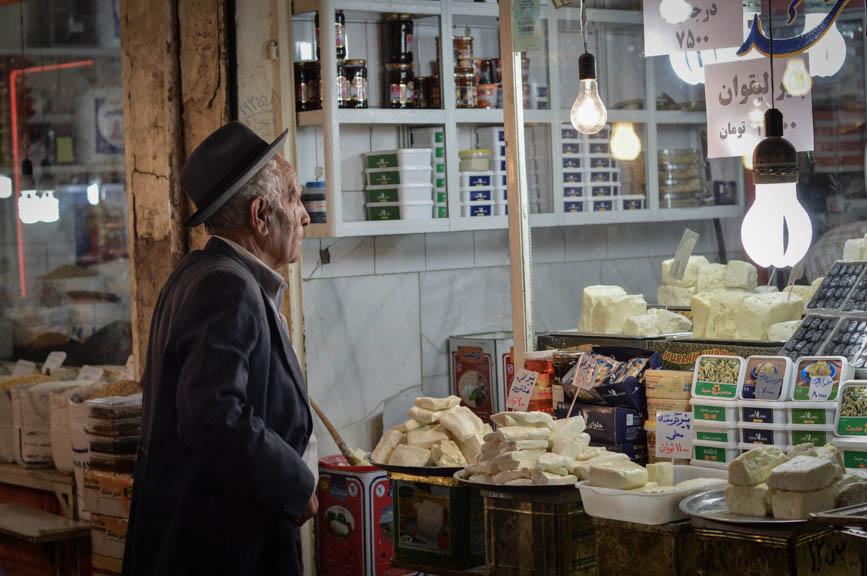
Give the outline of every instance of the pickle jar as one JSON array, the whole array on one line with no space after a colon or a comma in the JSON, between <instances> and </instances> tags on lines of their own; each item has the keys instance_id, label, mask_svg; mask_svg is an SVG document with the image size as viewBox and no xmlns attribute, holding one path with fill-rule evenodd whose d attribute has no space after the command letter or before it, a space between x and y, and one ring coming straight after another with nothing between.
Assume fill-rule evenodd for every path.
<instances>
[{"instance_id":1,"label":"pickle jar","mask_svg":"<svg viewBox=\"0 0 867 576\"><path fill-rule=\"evenodd\" d=\"M470 36L459 36L453 37L454 61L456 69L459 68L474 68L473 45L473 38Z\"/></svg>"},{"instance_id":2,"label":"pickle jar","mask_svg":"<svg viewBox=\"0 0 867 576\"><path fill-rule=\"evenodd\" d=\"M475 75L472 67L466 68L455 68L456 104L456 108L475 108L477 104L477 88L475 82Z\"/></svg>"},{"instance_id":3,"label":"pickle jar","mask_svg":"<svg viewBox=\"0 0 867 576\"><path fill-rule=\"evenodd\" d=\"M385 65L386 73L386 84L384 93L386 102L384 107L393 108L411 108L414 95L413 68L411 64L393 63L388 63Z\"/></svg>"},{"instance_id":4,"label":"pickle jar","mask_svg":"<svg viewBox=\"0 0 867 576\"><path fill-rule=\"evenodd\" d=\"M296 107L298 111L305 111L321 109L321 87L320 64L318 61L305 61L295 63L296 103Z\"/></svg>"},{"instance_id":5,"label":"pickle jar","mask_svg":"<svg viewBox=\"0 0 867 576\"><path fill-rule=\"evenodd\" d=\"M349 101L345 107L352 108L368 108L368 85L366 59L345 60L345 69L349 92Z\"/></svg>"},{"instance_id":6,"label":"pickle jar","mask_svg":"<svg viewBox=\"0 0 867 576\"><path fill-rule=\"evenodd\" d=\"M384 43L388 63L413 63L412 47L413 41L413 25L412 16L408 14L389 14L385 15Z\"/></svg>"}]
</instances>

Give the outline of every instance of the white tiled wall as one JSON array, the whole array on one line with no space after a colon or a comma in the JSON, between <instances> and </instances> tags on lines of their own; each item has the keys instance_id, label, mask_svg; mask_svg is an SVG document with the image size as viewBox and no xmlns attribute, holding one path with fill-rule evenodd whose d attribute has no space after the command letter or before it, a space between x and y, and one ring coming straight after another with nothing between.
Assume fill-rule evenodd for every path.
<instances>
[{"instance_id":1,"label":"white tiled wall","mask_svg":"<svg viewBox=\"0 0 867 576\"><path fill-rule=\"evenodd\" d=\"M447 339L451 335L494 330L511 330L508 234L503 230L417 235L305 240L303 248L304 300L309 390L312 397L323 407L350 445L372 450L383 429L400 422L413 397L422 394L441 396L448 393ZM671 257L686 226L702 234L696 252L718 260L713 222L639 224L533 229L533 313L536 332L576 327L583 287L600 283L621 285L631 293L643 293L650 303L655 301L662 260ZM723 221L728 258L740 258L739 221ZM326 431L320 426L317 430L322 456L338 452ZM326 264L322 257L326 249L330 260Z\"/></svg>"}]
</instances>

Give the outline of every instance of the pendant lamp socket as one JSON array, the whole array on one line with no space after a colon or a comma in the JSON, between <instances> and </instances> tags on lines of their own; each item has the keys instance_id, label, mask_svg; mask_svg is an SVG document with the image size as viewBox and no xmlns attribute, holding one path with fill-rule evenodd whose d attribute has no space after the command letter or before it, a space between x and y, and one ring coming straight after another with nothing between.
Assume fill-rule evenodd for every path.
<instances>
[{"instance_id":1,"label":"pendant lamp socket","mask_svg":"<svg viewBox=\"0 0 867 576\"><path fill-rule=\"evenodd\" d=\"M783 114L777 109L773 108L765 111L765 138L758 143L753 154L753 176L755 184L765 184L798 183L798 161L796 148L783 136Z\"/></svg>"},{"instance_id":2,"label":"pendant lamp socket","mask_svg":"<svg viewBox=\"0 0 867 576\"><path fill-rule=\"evenodd\" d=\"M579 70L579 80L597 80L596 69L596 63L595 58L590 52L584 52L579 58L578 66Z\"/></svg>"}]
</instances>

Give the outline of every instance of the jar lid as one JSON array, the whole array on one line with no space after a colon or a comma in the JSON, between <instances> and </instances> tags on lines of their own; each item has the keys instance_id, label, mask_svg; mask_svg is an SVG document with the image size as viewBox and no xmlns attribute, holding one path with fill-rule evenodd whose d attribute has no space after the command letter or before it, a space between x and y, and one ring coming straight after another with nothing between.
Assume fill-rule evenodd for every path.
<instances>
[{"instance_id":1,"label":"jar lid","mask_svg":"<svg viewBox=\"0 0 867 576\"><path fill-rule=\"evenodd\" d=\"M386 69L405 69L412 70L413 67L412 63L386 63L385 65Z\"/></svg>"},{"instance_id":2,"label":"jar lid","mask_svg":"<svg viewBox=\"0 0 867 576\"><path fill-rule=\"evenodd\" d=\"M323 181L310 181L305 183L305 188L320 188L324 189L326 185L327 184Z\"/></svg>"},{"instance_id":3,"label":"jar lid","mask_svg":"<svg viewBox=\"0 0 867 576\"><path fill-rule=\"evenodd\" d=\"M394 20L412 20L412 14L402 14L393 13L384 15L387 21Z\"/></svg>"},{"instance_id":4,"label":"jar lid","mask_svg":"<svg viewBox=\"0 0 867 576\"><path fill-rule=\"evenodd\" d=\"M472 149L468 150L459 151L459 156L469 155L484 154L490 154L492 150L488 149Z\"/></svg>"},{"instance_id":5,"label":"jar lid","mask_svg":"<svg viewBox=\"0 0 867 576\"><path fill-rule=\"evenodd\" d=\"M366 62L368 62L364 59L347 59L349 60L345 60L345 65L348 66L366 66Z\"/></svg>"},{"instance_id":6,"label":"jar lid","mask_svg":"<svg viewBox=\"0 0 867 576\"><path fill-rule=\"evenodd\" d=\"M474 37L470 36L454 36L453 39L455 41L459 41L468 42L472 43Z\"/></svg>"}]
</instances>

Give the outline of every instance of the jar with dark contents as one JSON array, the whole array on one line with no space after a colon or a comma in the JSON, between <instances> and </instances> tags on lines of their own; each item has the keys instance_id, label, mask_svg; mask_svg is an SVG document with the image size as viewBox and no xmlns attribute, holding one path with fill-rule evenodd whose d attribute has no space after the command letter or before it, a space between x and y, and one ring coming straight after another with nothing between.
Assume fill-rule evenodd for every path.
<instances>
[{"instance_id":1,"label":"jar with dark contents","mask_svg":"<svg viewBox=\"0 0 867 576\"><path fill-rule=\"evenodd\" d=\"M384 93L385 99L384 107L393 108L411 108L414 96L413 68L411 64L393 63L388 63L385 65L386 71L386 88Z\"/></svg>"},{"instance_id":2,"label":"jar with dark contents","mask_svg":"<svg viewBox=\"0 0 867 576\"><path fill-rule=\"evenodd\" d=\"M414 97L414 107L420 109L426 109L431 108L431 96L430 92L431 82L431 77L423 77L419 76L414 78Z\"/></svg>"},{"instance_id":3,"label":"jar with dark contents","mask_svg":"<svg viewBox=\"0 0 867 576\"><path fill-rule=\"evenodd\" d=\"M432 109L442 109L442 102L440 84L440 78L438 75L430 76L430 100Z\"/></svg>"},{"instance_id":4,"label":"jar with dark contents","mask_svg":"<svg viewBox=\"0 0 867 576\"><path fill-rule=\"evenodd\" d=\"M473 38L470 36L459 36L453 38L454 58L454 63L456 68L470 68L471 70L474 68L473 45Z\"/></svg>"},{"instance_id":5,"label":"jar with dark contents","mask_svg":"<svg viewBox=\"0 0 867 576\"><path fill-rule=\"evenodd\" d=\"M346 78L348 83L349 95L349 100L345 107L352 108L368 108L368 86L366 60L362 59L346 60L345 64Z\"/></svg>"},{"instance_id":6,"label":"jar with dark contents","mask_svg":"<svg viewBox=\"0 0 867 576\"><path fill-rule=\"evenodd\" d=\"M475 82L475 75L472 66L465 68L455 68L456 104L456 108L475 108L477 104L477 88Z\"/></svg>"},{"instance_id":7,"label":"jar with dark contents","mask_svg":"<svg viewBox=\"0 0 867 576\"><path fill-rule=\"evenodd\" d=\"M336 65L336 75L337 99L338 107L343 108L350 107L350 96L349 83L346 75L345 66L345 60L337 60Z\"/></svg>"},{"instance_id":8,"label":"jar with dark contents","mask_svg":"<svg viewBox=\"0 0 867 576\"><path fill-rule=\"evenodd\" d=\"M385 16L384 37L384 45L386 52L386 62L393 63L413 63L412 47L413 41L413 25L412 16L408 14L388 14Z\"/></svg>"},{"instance_id":9,"label":"jar with dark contents","mask_svg":"<svg viewBox=\"0 0 867 576\"><path fill-rule=\"evenodd\" d=\"M320 64L318 61L296 62L295 67L296 99L296 110L301 111L317 110L321 108L321 87Z\"/></svg>"},{"instance_id":10,"label":"jar with dark contents","mask_svg":"<svg viewBox=\"0 0 867 576\"><path fill-rule=\"evenodd\" d=\"M344 12L338 9L335 13L335 46L337 59L345 59L346 55L346 45L345 22ZM315 13L315 29L316 51L317 59L320 59L320 33L319 12Z\"/></svg>"}]
</instances>

